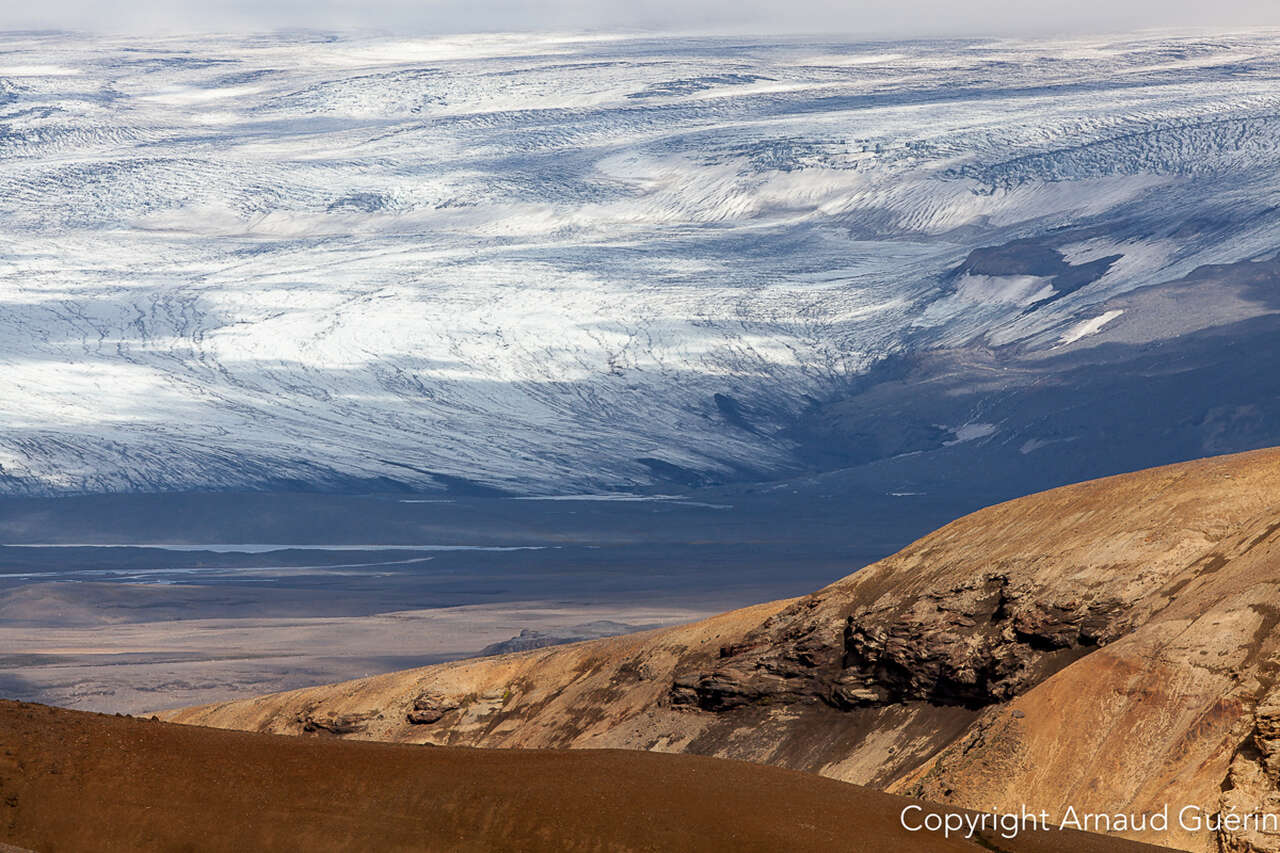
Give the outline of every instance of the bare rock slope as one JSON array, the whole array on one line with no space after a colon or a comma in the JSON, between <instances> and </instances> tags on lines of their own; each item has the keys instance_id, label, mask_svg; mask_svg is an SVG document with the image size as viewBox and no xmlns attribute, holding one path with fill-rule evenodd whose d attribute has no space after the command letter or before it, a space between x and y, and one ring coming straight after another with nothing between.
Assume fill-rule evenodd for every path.
<instances>
[{"instance_id":1,"label":"bare rock slope","mask_svg":"<svg viewBox=\"0 0 1280 853\"><path fill-rule=\"evenodd\" d=\"M896 554L806 597L748 608L686 626L485 660L457 663L173 713L172 720L279 733L325 733L363 739L504 747L617 747L731 757L793 768L970 808L1019 808L1137 813L1194 805L1206 813L1280 806L1280 452L1273 449L1176 465L1075 485L998 505L953 522ZM1280 837L1257 831L1184 830L1133 835L1192 850L1280 851Z\"/></svg>"}]
</instances>

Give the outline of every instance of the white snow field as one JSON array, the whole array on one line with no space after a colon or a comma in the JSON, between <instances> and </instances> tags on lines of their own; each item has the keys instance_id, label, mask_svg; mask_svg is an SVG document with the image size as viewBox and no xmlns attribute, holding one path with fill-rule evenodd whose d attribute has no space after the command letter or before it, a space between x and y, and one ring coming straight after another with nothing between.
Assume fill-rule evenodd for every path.
<instances>
[{"instance_id":1,"label":"white snow field","mask_svg":"<svg viewBox=\"0 0 1280 853\"><path fill-rule=\"evenodd\" d=\"M1029 43L1002 41L879 43L556 36L408 38L301 35L114 40L53 33L0 35L0 491L11 494L292 486L341 488L392 480L427 492L467 482L528 495L612 494L686 478L761 478L800 469L789 427L808 405L838 398L882 358L948 347L1014 347L1032 354L1102 346L1113 329L1182 328L1129 307L1103 305L1140 287L1183 278L1202 265L1273 259L1280 241L1280 34L1255 34ZM946 440L1026 442L975 413ZM995 260L969 253L1014 244Z\"/></svg>"}]
</instances>

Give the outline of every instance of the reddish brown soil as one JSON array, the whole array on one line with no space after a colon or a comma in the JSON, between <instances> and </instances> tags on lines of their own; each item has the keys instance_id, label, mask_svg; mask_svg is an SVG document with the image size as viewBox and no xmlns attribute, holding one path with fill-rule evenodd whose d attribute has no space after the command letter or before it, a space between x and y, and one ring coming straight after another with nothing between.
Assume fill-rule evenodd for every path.
<instances>
[{"instance_id":1,"label":"reddish brown soil","mask_svg":"<svg viewBox=\"0 0 1280 853\"><path fill-rule=\"evenodd\" d=\"M912 835L899 828L899 811L908 800L804 773L703 757L620 751L519 751L459 749L252 734L0 701L0 842L44 853L68 851L558 851L856 851L860 853L998 850L1029 853L1157 850L1130 842L1052 831L1039 836L981 844Z\"/></svg>"}]
</instances>

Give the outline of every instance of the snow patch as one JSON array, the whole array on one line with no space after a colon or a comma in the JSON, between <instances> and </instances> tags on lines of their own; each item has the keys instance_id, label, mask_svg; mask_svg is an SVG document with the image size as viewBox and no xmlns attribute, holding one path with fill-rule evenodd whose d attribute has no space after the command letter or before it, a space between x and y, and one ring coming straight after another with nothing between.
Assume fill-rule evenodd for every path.
<instances>
[{"instance_id":1,"label":"snow patch","mask_svg":"<svg viewBox=\"0 0 1280 853\"><path fill-rule=\"evenodd\" d=\"M994 434L998 431L998 425L989 423L969 423L953 429L954 439L944 442L944 446L951 446L987 437Z\"/></svg>"},{"instance_id":2,"label":"snow patch","mask_svg":"<svg viewBox=\"0 0 1280 853\"><path fill-rule=\"evenodd\" d=\"M1065 345L1073 343L1083 338L1099 333L1103 327L1124 313L1122 309L1115 309L1106 312L1096 317L1078 323L1065 332L1060 339L1060 345Z\"/></svg>"}]
</instances>

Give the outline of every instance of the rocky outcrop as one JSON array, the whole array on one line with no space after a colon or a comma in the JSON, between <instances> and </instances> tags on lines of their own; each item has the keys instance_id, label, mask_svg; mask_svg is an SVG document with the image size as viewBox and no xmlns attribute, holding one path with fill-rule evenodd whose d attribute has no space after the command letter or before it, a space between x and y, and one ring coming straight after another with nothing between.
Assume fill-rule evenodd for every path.
<instances>
[{"instance_id":1,"label":"rocky outcrop","mask_svg":"<svg viewBox=\"0 0 1280 853\"><path fill-rule=\"evenodd\" d=\"M839 709L881 706L917 701L977 709L1010 699L1128 629L1126 605L1115 598L1056 594L1031 587L1018 589L1007 576L992 574L966 583L928 591L910 599L856 608L844 618L842 628L819 597L807 599L748 638L742 649L723 648L720 662L708 673L683 673L674 680L670 695L671 704L721 713L750 705L821 701Z\"/></svg>"},{"instance_id":2,"label":"rocky outcrop","mask_svg":"<svg viewBox=\"0 0 1280 853\"><path fill-rule=\"evenodd\" d=\"M1113 598L1088 599L1039 594L1034 588L1019 592L1005 576L993 575L976 582L926 594L895 614L863 608L849 617L843 636L843 670L832 690L832 701L843 707L917 701L979 708L1012 699L1097 647L1122 635L1128 629L1126 605Z\"/></svg>"},{"instance_id":3,"label":"rocky outcrop","mask_svg":"<svg viewBox=\"0 0 1280 853\"><path fill-rule=\"evenodd\" d=\"M439 721L447 714L459 708L459 703L451 700L439 694L425 693L415 699L411 709L406 715L407 721L413 725L426 725L433 724Z\"/></svg>"},{"instance_id":4,"label":"rocky outcrop","mask_svg":"<svg viewBox=\"0 0 1280 853\"><path fill-rule=\"evenodd\" d=\"M1272 853L1280 848L1280 685L1273 685L1254 709L1252 729L1233 758L1220 803L1219 815L1232 814L1243 816L1271 816L1272 820L1220 821L1218 840L1221 853Z\"/></svg>"},{"instance_id":5,"label":"rocky outcrop","mask_svg":"<svg viewBox=\"0 0 1280 853\"><path fill-rule=\"evenodd\" d=\"M302 732L310 734L350 735L362 732L370 720L376 716L374 713L356 714L336 714L330 711L309 710L296 714L296 721Z\"/></svg>"}]
</instances>

